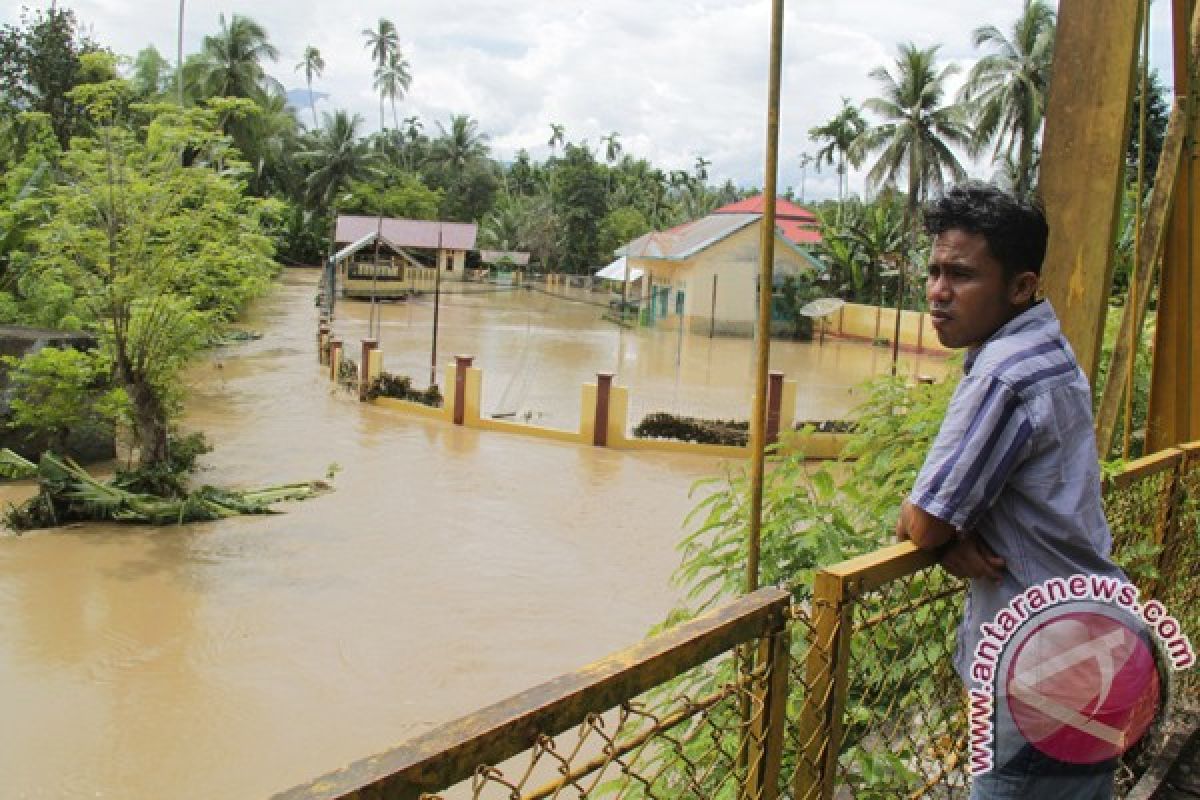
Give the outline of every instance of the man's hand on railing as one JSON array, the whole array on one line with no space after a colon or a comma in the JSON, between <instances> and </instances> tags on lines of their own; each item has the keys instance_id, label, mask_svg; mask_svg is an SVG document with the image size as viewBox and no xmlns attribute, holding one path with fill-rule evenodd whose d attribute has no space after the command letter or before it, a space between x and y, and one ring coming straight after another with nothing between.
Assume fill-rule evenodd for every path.
<instances>
[{"instance_id":1,"label":"man's hand on railing","mask_svg":"<svg viewBox=\"0 0 1200 800\"><path fill-rule=\"evenodd\" d=\"M1001 579L1005 565L1004 559L998 556L976 535L969 533L959 535L956 539L945 545L940 554L939 564L954 576L965 579L976 579L985 578L996 581Z\"/></svg>"}]
</instances>

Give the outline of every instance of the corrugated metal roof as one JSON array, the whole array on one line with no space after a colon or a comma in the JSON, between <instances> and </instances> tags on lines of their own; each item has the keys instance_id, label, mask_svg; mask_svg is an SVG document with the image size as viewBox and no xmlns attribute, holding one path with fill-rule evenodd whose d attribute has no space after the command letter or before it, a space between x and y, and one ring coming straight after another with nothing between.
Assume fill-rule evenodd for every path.
<instances>
[{"instance_id":1,"label":"corrugated metal roof","mask_svg":"<svg viewBox=\"0 0 1200 800\"><path fill-rule=\"evenodd\" d=\"M698 220L678 226L667 231L647 233L627 245L620 254L640 258L678 260L687 258L726 238L760 218L759 214L722 214L707 216Z\"/></svg>"},{"instance_id":2,"label":"corrugated metal roof","mask_svg":"<svg viewBox=\"0 0 1200 800\"><path fill-rule=\"evenodd\" d=\"M717 214L732 213L747 213L764 214L765 194L761 194L754 197L748 198L721 207L712 212ZM816 218L814 213L781 197L776 198L776 219L807 219L815 222Z\"/></svg>"},{"instance_id":3,"label":"corrugated metal roof","mask_svg":"<svg viewBox=\"0 0 1200 800\"><path fill-rule=\"evenodd\" d=\"M376 231L372 231L335 253L334 258L335 262L340 261L359 251L365 247L374 243L376 236ZM389 246L394 252L400 249L385 236L379 240Z\"/></svg>"},{"instance_id":4,"label":"corrugated metal roof","mask_svg":"<svg viewBox=\"0 0 1200 800\"><path fill-rule=\"evenodd\" d=\"M528 264L530 259L530 253L526 252L518 251L480 250L480 260L484 263L494 264L506 259L516 266L524 266Z\"/></svg>"},{"instance_id":5,"label":"corrugated metal roof","mask_svg":"<svg viewBox=\"0 0 1200 800\"><path fill-rule=\"evenodd\" d=\"M776 202L776 226L790 242L800 245L815 245L822 241L815 214L807 209L779 197ZM764 211L765 195L760 195L732 203L715 210L713 214L729 214L752 213L761 215Z\"/></svg>"},{"instance_id":6,"label":"corrugated metal roof","mask_svg":"<svg viewBox=\"0 0 1200 800\"><path fill-rule=\"evenodd\" d=\"M469 250L474 248L477 229L476 224L464 223L385 218L382 222L383 238L399 247L410 247L436 249L439 244L439 230L441 235L441 245L442 249ZM375 233L378 229L378 217L339 214L335 231L336 244L354 243L366 235Z\"/></svg>"}]
</instances>

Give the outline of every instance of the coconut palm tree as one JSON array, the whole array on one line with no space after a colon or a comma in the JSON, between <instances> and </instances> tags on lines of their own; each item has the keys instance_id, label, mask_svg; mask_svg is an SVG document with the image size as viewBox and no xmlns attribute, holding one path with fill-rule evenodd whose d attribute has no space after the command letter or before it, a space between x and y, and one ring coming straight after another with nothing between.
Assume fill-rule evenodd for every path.
<instances>
[{"instance_id":1,"label":"coconut palm tree","mask_svg":"<svg viewBox=\"0 0 1200 800\"><path fill-rule=\"evenodd\" d=\"M390 100L395 128L399 129L399 122L396 111L396 101L398 96L402 97L411 85L411 77L408 60L397 50L389 56L388 64L376 68L374 86L380 93L382 98L386 98Z\"/></svg>"},{"instance_id":2,"label":"coconut palm tree","mask_svg":"<svg viewBox=\"0 0 1200 800\"><path fill-rule=\"evenodd\" d=\"M702 156L697 156L694 167L694 172L697 182L703 186L708 177L708 167L712 165L712 162Z\"/></svg>"},{"instance_id":3,"label":"coconut palm tree","mask_svg":"<svg viewBox=\"0 0 1200 800\"><path fill-rule=\"evenodd\" d=\"M906 175L908 190L905 217L910 232L908 249L910 258L917 250L919 221L918 208L931 188L942 189L947 172L957 181L965 179L966 173L951 149L951 145L967 146L971 138L964 107L958 103L943 104L946 80L958 71L954 64L939 69L936 61L937 45L922 50L911 43L900 45L895 76L885 67L877 67L868 74L884 88L882 96L867 99L863 107L884 119L880 126L868 129L856 139L851 149L856 154L880 153L868 175L868 182L876 186L897 184L900 174ZM900 315L906 292L904 262L899 265L895 326L893 334L891 374L897 374Z\"/></svg>"},{"instance_id":4,"label":"coconut palm tree","mask_svg":"<svg viewBox=\"0 0 1200 800\"><path fill-rule=\"evenodd\" d=\"M947 80L959 70L952 64L939 69L936 60L938 46L921 49L910 43L900 46L894 74L881 65L868 74L882 86L882 95L868 99L863 107L882 118L882 124L863 132L854 142L848 155L857 157L878 153L878 158L868 173L868 183L877 187L887 184L898 184L901 174L907 178L907 220L914 231L917 223L917 209L931 188L940 190L944 185L947 172L955 181L965 179L966 173L950 146L968 146L971 137L964 106L957 103L944 104Z\"/></svg>"},{"instance_id":5,"label":"coconut palm tree","mask_svg":"<svg viewBox=\"0 0 1200 800\"><path fill-rule=\"evenodd\" d=\"M809 128L809 139L815 143L825 145L815 154L815 162L818 170L822 164L835 165L838 178L838 203L844 202L848 176L847 163L857 168L861 162L851 151L853 143L867 128L867 124L857 106L853 105L847 97L841 97L842 107L835 116L822 125Z\"/></svg>"},{"instance_id":6,"label":"coconut palm tree","mask_svg":"<svg viewBox=\"0 0 1200 800\"><path fill-rule=\"evenodd\" d=\"M385 96L380 87L380 73L398 52L399 47L397 30L393 22L381 16L375 29L366 28L361 31L366 40L365 47L370 53L372 58L376 65L375 80L375 88L380 89L380 132L384 130L384 106Z\"/></svg>"},{"instance_id":7,"label":"coconut palm tree","mask_svg":"<svg viewBox=\"0 0 1200 800\"><path fill-rule=\"evenodd\" d=\"M278 50L269 40L266 30L251 18L235 13L227 23L224 13L219 15L220 29L216 35L204 37L199 58L189 59L188 67L192 73L190 83L201 97L240 97L260 99L266 91L274 89L282 91L282 85L265 73L262 64L263 60L274 61L278 59Z\"/></svg>"},{"instance_id":8,"label":"coconut palm tree","mask_svg":"<svg viewBox=\"0 0 1200 800\"><path fill-rule=\"evenodd\" d=\"M296 71L304 70L310 101L310 107L312 112L314 129L318 128L318 122L315 107L315 102L312 90L312 80L314 76L320 77L325 67L325 63L319 49L309 44L305 49L300 63L295 66Z\"/></svg>"},{"instance_id":9,"label":"coconut palm tree","mask_svg":"<svg viewBox=\"0 0 1200 800\"><path fill-rule=\"evenodd\" d=\"M472 162L487 157L489 150L488 135L479 131L477 122L467 115L452 115L449 129L438 123L440 137L432 143L429 160L454 172L461 172Z\"/></svg>"},{"instance_id":10,"label":"coconut palm tree","mask_svg":"<svg viewBox=\"0 0 1200 800\"><path fill-rule=\"evenodd\" d=\"M333 114L323 113L324 125L312 135L309 147L298 154L298 158L308 163L311 169L306 179L306 189L311 202L326 208L333 208L338 196L352 181L365 179L373 173L374 158L360 134L364 121L359 114L351 116L344 111L338 111Z\"/></svg>"},{"instance_id":11,"label":"coconut palm tree","mask_svg":"<svg viewBox=\"0 0 1200 800\"><path fill-rule=\"evenodd\" d=\"M552 158L556 152L556 147L562 145L564 142L565 129L562 124L550 123L552 132L547 144L552 149Z\"/></svg>"},{"instance_id":12,"label":"coconut palm tree","mask_svg":"<svg viewBox=\"0 0 1200 800\"><path fill-rule=\"evenodd\" d=\"M1015 161L1014 191L1019 195L1028 195L1034 184L1034 154L1045 111L1055 37L1055 11L1043 0L1025 0L1021 16L1014 22L1010 38L991 24L973 30L973 40L976 47L986 47L992 51L980 59L971 70L959 96L962 101L972 105L974 128L971 144L972 155L977 155L989 145L993 145L992 158L999 163L1006 157Z\"/></svg>"},{"instance_id":13,"label":"coconut palm tree","mask_svg":"<svg viewBox=\"0 0 1200 800\"><path fill-rule=\"evenodd\" d=\"M620 133L613 131L606 136L600 138L605 145L605 159L607 163L612 164L616 162L620 155L623 149L619 139Z\"/></svg>"}]
</instances>

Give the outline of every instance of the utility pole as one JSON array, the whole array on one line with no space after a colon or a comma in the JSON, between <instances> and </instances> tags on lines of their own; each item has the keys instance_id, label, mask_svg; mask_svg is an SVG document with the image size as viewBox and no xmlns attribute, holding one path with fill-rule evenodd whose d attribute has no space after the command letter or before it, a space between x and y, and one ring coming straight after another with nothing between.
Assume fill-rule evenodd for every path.
<instances>
[{"instance_id":1,"label":"utility pole","mask_svg":"<svg viewBox=\"0 0 1200 800\"><path fill-rule=\"evenodd\" d=\"M441 263L442 245L442 223L438 222L437 254L435 258L435 300L433 322L431 358L430 367L430 387L436 385L436 364L439 322L440 286L442 267Z\"/></svg>"}]
</instances>

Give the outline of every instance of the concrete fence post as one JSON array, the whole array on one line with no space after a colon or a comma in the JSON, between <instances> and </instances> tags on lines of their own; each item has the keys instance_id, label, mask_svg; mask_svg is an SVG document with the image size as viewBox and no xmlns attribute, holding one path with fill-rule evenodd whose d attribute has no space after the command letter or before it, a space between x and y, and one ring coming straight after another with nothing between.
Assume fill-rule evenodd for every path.
<instances>
[{"instance_id":1,"label":"concrete fence post","mask_svg":"<svg viewBox=\"0 0 1200 800\"><path fill-rule=\"evenodd\" d=\"M593 446L607 447L608 439L610 401L613 373L597 373L596 396L595 412L593 430Z\"/></svg>"},{"instance_id":2,"label":"concrete fence post","mask_svg":"<svg viewBox=\"0 0 1200 800\"><path fill-rule=\"evenodd\" d=\"M464 424L466 403L466 385L468 369L473 366L473 356L465 355L457 355L455 359L455 372L453 406L453 423L460 426Z\"/></svg>"},{"instance_id":3,"label":"concrete fence post","mask_svg":"<svg viewBox=\"0 0 1200 800\"><path fill-rule=\"evenodd\" d=\"M372 373L372 362L379 345L377 339L371 338L364 338L361 343L361 354L359 378L359 402L366 402L370 385L375 376Z\"/></svg>"},{"instance_id":4,"label":"concrete fence post","mask_svg":"<svg viewBox=\"0 0 1200 800\"><path fill-rule=\"evenodd\" d=\"M784 374L780 371L770 371L769 376L767 398L766 441L768 445L777 443L779 434L784 382Z\"/></svg>"},{"instance_id":5,"label":"concrete fence post","mask_svg":"<svg viewBox=\"0 0 1200 800\"><path fill-rule=\"evenodd\" d=\"M330 342L329 354L330 380L337 382L342 356L342 350L343 344L340 338L332 338Z\"/></svg>"},{"instance_id":6,"label":"concrete fence post","mask_svg":"<svg viewBox=\"0 0 1200 800\"><path fill-rule=\"evenodd\" d=\"M323 320L319 325L317 336L318 362L321 365L326 365L327 361L327 355L326 348L328 340L330 336L330 326L328 322Z\"/></svg>"}]
</instances>

